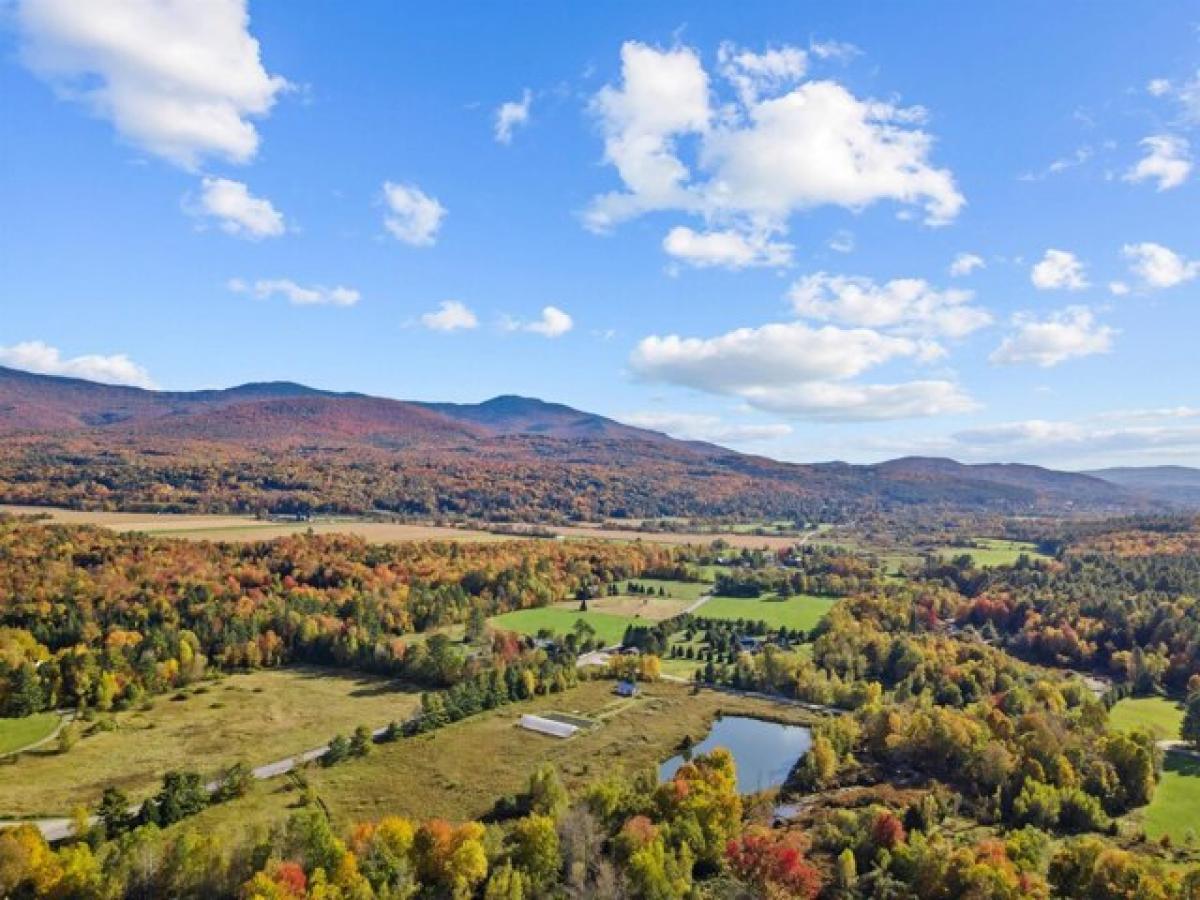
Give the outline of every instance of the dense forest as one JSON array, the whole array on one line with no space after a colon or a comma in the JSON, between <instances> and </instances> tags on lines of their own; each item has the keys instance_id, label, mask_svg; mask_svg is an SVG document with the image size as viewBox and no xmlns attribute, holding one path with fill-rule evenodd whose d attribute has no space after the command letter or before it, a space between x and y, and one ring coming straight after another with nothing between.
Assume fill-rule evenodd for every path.
<instances>
[{"instance_id":1,"label":"dense forest","mask_svg":"<svg viewBox=\"0 0 1200 900\"><path fill-rule=\"evenodd\" d=\"M225 671L305 661L401 676L432 687L453 684L472 663L444 639L413 640L424 632L457 622L481 626L484 616L573 597L581 589L672 565L673 552L662 546L608 543L525 542L368 544L357 538L304 536L251 544L214 544L121 535L97 528L25 523L0 520L0 709L11 716L62 706L119 707L203 677L208 666Z\"/></svg>"}]
</instances>

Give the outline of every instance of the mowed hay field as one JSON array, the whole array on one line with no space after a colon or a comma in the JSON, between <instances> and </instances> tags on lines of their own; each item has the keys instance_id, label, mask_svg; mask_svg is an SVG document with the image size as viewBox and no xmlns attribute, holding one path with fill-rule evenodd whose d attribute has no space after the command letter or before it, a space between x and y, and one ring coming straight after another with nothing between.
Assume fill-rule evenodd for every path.
<instances>
[{"instance_id":1,"label":"mowed hay field","mask_svg":"<svg viewBox=\"0 0 1200 900\"><path fill-rule=\"evenodd\" d=\"M47 712L19 718L0 718L0 755L12 753L46 738L53 734L60 720L59 714Z\"/></svg>"},{"instance_id":2,"label":"mowed hay field","mask_svg":"<svg viewBox=\"0 0 1200 900\"><path fill-rule=\"evenodd\" d=\"M657 765L674 754L685 735L700 741L719 713L755 715L801 723L812 719L796 708L763 700L706 691L693 695L689 686L664 682L644 685L641 697L629 699L616 698L612 681L590 681L566 692L500 708L429 734L377 746L370 757L308 772L308 779L340 824L375 818L390 812L421 818L440 816L455 820L479 817L491 809L497 798L523 791L534 768L545 761L555 764L569 787L580 787L619 771L630 772ZM564 740L522 730L516 725L522 713L571 713L601 721L601 726Z\"/></svg>"},{"instance_id":3,"label":"mowed hay field","mask_svg":"<svg viewBox=\"0 0 1200 900\"><path fill-rule=\"evenodd\" d=\"M761 598L747 598L713 597L693 612L696 617L733 621L741 619L753 621L764 621L772 628L802 629L807 630L813 629L834 604L837 599L810 595L798 595L785 599L771 597Z\"/></svg>"},{"instance_id":4,"label":"mowed hay field","mask_svg":"<svg viewBox=\"0 0 1200 900\"><path fill-rule=\"evenodd\" d=\"M1143 727L1150 729L1158 740L1175 740L1179 739L1184 712L1180 703L1163 697L1124 698L1116 703L1109 712L1109 724L1113 729L1126 730ZM1200 818L1200 808L1196 812Z\"/></svg>"},{"instance_id":5,"label":"mowed hay field","mask_svg":"<svg viewBox=\"0 0 1200 900\"><path fill-rule=\"evenodd\" d=\"M427 540L478 541L513 540L511 536L495 534L482 530L407 523L341 519L319 519L311 521L265 521L246 516L189 514L156 514L82 511L53 508L6 506L0 504L0 511L18 515L39 515L57 522L95 525L123 532L140 532L158 536L200 540L243 542L265 540L312 531L316 534L352 534L374 543Z\"/></svg>"},{"instance_id":6,"label":"mowed hay field","mask_svg":"<svg viewBox=\"0 0 1200 900\"><path fill-rule=\"evenodd\" d=\"M1193 836L1200 836L1200 759L1177 753L1168 753L1165 758L1163 775L1150 804L1143 810L1142 819L1147 836L1153 840L1168 834L1174 842L1183 842L1190 832Z\"/></svg>"},{"instance_id":7,"label":"mowed hay field","mask_svg":"<svg viewBox=\"0 0 1200 900\"><path fill-rule=\"evenodd\" d=\"M973 540L979 547L946 547L939 550L939 555L944 559L950 559L965 554L970 555L976 566L983 567L1013 565L1022 554L1026 554L1032 559L1048 559L1045 555L1038 552L1035 544L1001 539L981 538Z\"/></svg>"},{"instance_id":8,"label":"mowed hay field","mask_svg":"<svg viewBox=\"0 0 1200 900\"><path fill-rule=\"evenodd\" d=\"M406 718L419 706L419 695L385 679L344 675L332 670L304 667L237 674L184 689L181 701L166 695L156 697L150 710L113 713L114 731L94 730L63 755L51 745L20 756L15 762L0 767L0 817L65 815L79 804L94 806L106 786L118 787L137 800L153 792L165 771L195 769L209 778L239 759L257 767L325 744L337 732L348 732L361 723L373 728Z\"/></svg>"},{"instance_id":9,"label":"mowed hay field","mask_svg":"<svg viewBox=\"0 0 1200 900\"><path fill-rule=\"evenodd\" d=\"M582 619L595 630L597 638L606 645L619 643L629 625L644 624L644 620L640 620L631 616L617 615L589 610L585 613L579 611L577 603L573 602L569 604L519 610L493 617L487 621L494 627L524 635L534 636L543 631L559 635L571 632L577 621Z\"/></svg>"},{"instance_id":10,"label":"mowed hay field","mask_svg":"<svg viewBox=\"0 0 1200 900\"><path fill-rule=\"evenodd\" d=\"M44 516L59 522L96 525L126 532L142 532L154 535L195 540L246 542L269 539L311 531L317 534L353 534L373 543L430 540L470 541L543 540L547 538L495 533L479 528L442 526L428 524L342 519L316 519L312 521L264 521L247 516L192 514L161 514L85 511L46 507L0 505L0 513ZM721 538L733 547L781 549L797 543L796 538L725 533L708 534L643 532L630 529L609 529L596 526L553 527L554 532L567 539L639 541L672 545L693 544L706 546Z\"/></svg>"},{"instance_id":11,"label":"mowed hay field","mask_svg":"<svg viewBox=\"0 0 1200 900\"><path fill-rule=\"evenodd\" d=\"M683 599L688 604L711 592L713 587L712 582L690 582L676 581L661 579L641 578L635 579L618 586L622 590L628 594L631 585L636 585L642 588L648 588L656 595L661 591L665 593L666 597L673 599ZM642 594L630 595L639 599L647 595Z\"/></svg>"},{"instance_id":12,"label":"mowed hay field","mask_svg":"<svg viewBox=\"0 0 1200 900\"><path fill-rule=\"evenodd\" d=\"M569 526L553 529L558 533L568 538L579 538L613 540L636 541L677 545L688 544L707 546L719 539L725 541L730 547L753 549L783 549L797 544L801 539L794 537L741 534L734 532L707 533L644 532L633 529L615 529L596 526Z\"/></svg>"}]
</instances>

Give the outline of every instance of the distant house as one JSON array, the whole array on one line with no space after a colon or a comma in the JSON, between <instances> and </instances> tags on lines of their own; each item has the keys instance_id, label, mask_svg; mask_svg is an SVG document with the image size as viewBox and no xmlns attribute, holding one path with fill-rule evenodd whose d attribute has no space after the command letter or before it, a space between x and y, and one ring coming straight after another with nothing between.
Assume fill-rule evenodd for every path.
<instances>
[{"instance_id":1,"label":"distant house","mask_svg":"<svg viewBox=\"0 0 1200 900\"><path fill-rule=\"evenodd\" d=\"M627 680L622 680L617 683L616 692L619 696L626 697L636 697L639 691L638 685L635 682Z\"/></svg>"},{"instance_id":2,"label":"distant house","mask_svg":"<svg viewBox=\"0 0 1200 900\"><path fill-rule=\"evenodd\" d=\"M741 636L736 639L740 651L753 653L760 651L762 644L762 638L751 636Z\"/></svg>"},{"instance_id":3,"label":"distant house","mask_svg":"<svg viewBox=\"0 0 1200 900\"><path fill-rule=\"evenodd\" d=\"M520 719L519 726L527 730L559 738L569 738L579 731L579 727L563 722L531 714L524 714Z\"/></svg>"}]
</instances>

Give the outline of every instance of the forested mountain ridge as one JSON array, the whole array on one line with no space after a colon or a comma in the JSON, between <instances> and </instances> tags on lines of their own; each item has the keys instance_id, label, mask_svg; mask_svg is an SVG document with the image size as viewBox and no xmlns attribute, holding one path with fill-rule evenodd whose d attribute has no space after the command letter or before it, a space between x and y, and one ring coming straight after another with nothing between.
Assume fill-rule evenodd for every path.
<instances>
[{"instance_id":1,"label":"forested mountain ridge","mask_svg":"<svg viewBox=\"0 0 1200 900\"><path fill-rule=\"evenodd\" d=\"M471 515L499 519L738 515L752 517L787 515L828 521L868 512L916 507L1020 513L1055 510L1112 511L1143 509L1155 504L1146 495L1088 476L1027 466L967 466L950 460L906 459L868 466L841 463L791 464L694 441L683 441L560 405L529 398L500 396L479 404L423 403L320 390L289 382L254 383L223 390L171 393L0 369L0 501L155 510L319 512Z\"/></svg>"},{"instance_id":2,"label":"forested mountain ridge","mask_svg":"<svg viewBox=\"0 0 1200 900\"><path fill-rule=\"evenodd\" d=\"M1120 467L1095 470L1084 473L1126 489L1158 499L1183 505L1200 506L1200 468L1175 465L1166 466Z\"/></svg>"}]
</instances>

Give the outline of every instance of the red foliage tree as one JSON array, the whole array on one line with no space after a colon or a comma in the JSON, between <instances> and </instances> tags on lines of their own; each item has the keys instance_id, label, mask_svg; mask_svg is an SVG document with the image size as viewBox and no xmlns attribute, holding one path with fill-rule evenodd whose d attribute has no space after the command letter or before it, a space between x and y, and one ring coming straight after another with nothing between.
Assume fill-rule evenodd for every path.
<instances>
[{"instance_id":1,"label":"red foliage tree","mask_svg":"<svg viewBox=\"0 0 1200 900\"><path fill-rule=\"evenodd\" d=\"M739 837L729 841L726 847L726 859L731 869L737 877L765 892L784 891L787 895L802 898L815 898L823 886L818 870L807 861L799 835L791 832L778 831L760 827L751 827Z\"/></svg>"}]
</instances>

